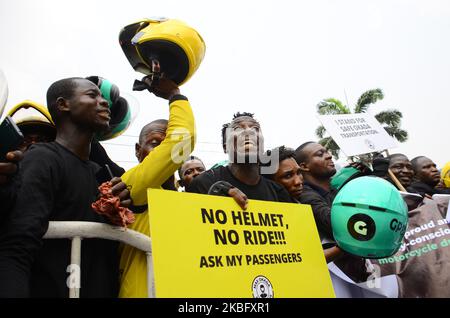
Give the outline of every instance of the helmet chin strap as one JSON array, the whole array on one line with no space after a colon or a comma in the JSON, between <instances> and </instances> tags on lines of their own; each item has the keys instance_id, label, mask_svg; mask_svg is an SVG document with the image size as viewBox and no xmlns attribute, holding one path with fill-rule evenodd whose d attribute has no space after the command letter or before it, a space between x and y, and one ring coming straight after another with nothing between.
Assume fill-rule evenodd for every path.
<instances>
[{"instance_id":1,"label":"helmet chin strap","mask_svg":"<svg viewBox=\"0 0 450 318\"><path fill-rule=\"evenodd\" d=\"M133 91L141 91L146 89L152 92L154 87L158 85L159 80L163 74L162 72L161 74L161 69L159 61L157 59L153 59L151 60L152 66L152 73L144 77L141 81L137 80L136 79L133 85Z\"/></svg>"}]
</instances>

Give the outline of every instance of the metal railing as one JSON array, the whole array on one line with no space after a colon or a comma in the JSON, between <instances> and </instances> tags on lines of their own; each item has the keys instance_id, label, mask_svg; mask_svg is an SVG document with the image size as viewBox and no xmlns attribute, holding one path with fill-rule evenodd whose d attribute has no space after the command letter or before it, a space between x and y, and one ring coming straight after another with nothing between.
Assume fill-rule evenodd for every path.
<instances>
[{"instance_id":1,"label":"metal railing","mask_svg":"<svg viewBox=\"0 0 450 318\"><path fill-rule=\"evenodd\" d=\"M100 223L92 222L70 221L50 221L48 230L44 236L44 239L70 239L72 243L71 246L71 266L76 265L80 269L81 259L81 242L83 238L97 238L118 241L139 249L146 253L147 263L147 278L148 298L155 298L154 283L154 278L152 254L150 237L135 231L121 227ZM69 298L79 298L80 289L69 285ZM74 279L79 282L81 277L81 271L74 271L73 275L75 275Z\"/></svg>"}]
</instances>

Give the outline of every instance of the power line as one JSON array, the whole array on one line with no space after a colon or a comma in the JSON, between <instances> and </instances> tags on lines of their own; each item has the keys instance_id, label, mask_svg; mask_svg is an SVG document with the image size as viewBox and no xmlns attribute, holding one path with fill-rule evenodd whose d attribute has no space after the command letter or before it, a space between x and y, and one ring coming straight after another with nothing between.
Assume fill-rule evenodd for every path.
<instances>
[{"instance_id":1,"label":"power line","mask_svg":"<svg viewBox=\"0 0 450 318\"><path fill-rule=\"evenodd\" d=\"M134 147L134 144L129 144L117 143L113 143L106 142L102 143L105 145L116 146L133 147ZM214 150L197 150L200 151L205 152L218 153L222 153L222 151Z\"/></svg>"},{"instance_id":2,"label":"power line","mask_svg":"<svg viewBox=\"0 0 450 318\"><path fill-rule=\"evenodd\" d=\"M201 150L195 149L194 152L204 152L209 153L207 152L212 153L219 153L223 154L223 151L219 151L207 150Z\"/></svg>"},{"instance_id":3,"label":"power line","mask_svg":"<svg viewBox=\"0 0 450 318\"><path fill-rule=\"evenodd\" d=\"M221 143L220 142L204 141L197 141L197 143L208 144L214 144L221 145ZM128 137L137 138L140 136L136 135L130 135L124 134L117 137Z\"/></svg>"},{"instance_id":4,"label":"power line","mask_svg":"<svg viewBox=\"0 0 450 318\"><path fill-rule=\"evenodd\" d=\"M119 160L115 160L115 162L131 163L136 163L137 165L138 161L137 160L133 161Z\"/></svg>"},{"instance_id":5,"label":"power line","mask_svg":"<svg viewBox=\"0 0 450 318\"><path fill-rule=\"evenodd\" d=\"M102 144L108 145L121 146L134 147L134 145L127 144L115 143L109 143L106 142Z\"/></svg>"},{"instance_id":6,"label":"power line","mask_svg":"<svg viewBox=\"0 0 450 318\"><path fill-rule=\"evenodd\" d=\"M221 145L221 143L217 142L209 142L197 141L197 143L210 144L216 144Z\"/></svg>"}]
</instances>

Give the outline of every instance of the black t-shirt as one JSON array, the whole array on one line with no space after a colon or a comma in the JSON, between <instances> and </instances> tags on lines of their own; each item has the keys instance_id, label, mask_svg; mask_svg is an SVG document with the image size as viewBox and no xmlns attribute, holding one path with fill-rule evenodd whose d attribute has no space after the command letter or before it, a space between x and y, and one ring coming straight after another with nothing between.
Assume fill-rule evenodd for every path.
<instances>
[{"instance_id":1,"label":"black t-shirt","mask_svg":"<svg viewBox=\"0 0 450 318\"><path fill-rule=\"evenodd\" d=\"M31 146L20 165L21 187L17 194L16 203L9 218L0 234L0 296L9 297L68 297L68 288L66 282L69 276L70 254L71 243L69 239L42 239L48 228L48 221L86 221L107 223L105 219L91 209L91 205L96 199L98 192L98 185L95 175L99 168L94 162L82 160L67 149L55 142ZM118 242L96 239L83 239L81 246L81 297L116 297L118 290Z\"/></svg>"},{"instance_id":2,"label":"black t-shirt","mask_svg":"<svg viewBox=\"0 0 450 318\"><path fill-rule=\"evenodd\" d=\"M306 204L311 205L316 224L320 234L329 239L334 239L331 226L331 209L332 203L337 194L338 191L334 189L330 189L330 191L327 191L317 186L305 182L304 185L303 191L300 196L299 200L302 204Z\"/></svg>"},{"instance_id":3,"label":"black t-shirt","mask_svg":"<svg viewBox=\"0 0 450 318\"><path fill-rule=\"evenodd\" d=\"M20 178L14 177L5 184L0 185L0 227L7 219L9 215L10 211L14 204L17 192L20 186Z\"/></svg>"},{"instance_id":4,"label":"black t-shirt","mask_svg":"<svg viewBox=\"0 0 450 318\"><path fill-rule=\"evenodd\" d=\"M249 199L280 202L294 202L284 187L272 181L261 176L260 181L255 185L248 185L243 183L233 176L228 166L224 167L220 166L209 170L194 178L188 187L186 187L186 192L190 192L203 194L207 194L211 186L218 181L226 181L243 192Z\"/></svg>"},{"instance_id":5,"label":"black t-shirt","mask_svg":"<svg viewBox=\"0 0 450 318\"><path fill-rule=\"evenodd\" d=\"M300 197L300 202L303 204L307 204L311 205L316 224L318 231L322 238L330 239L334 240L334 238L331 223L331 209L333 200L337 195L338 191L334 189L326 190L313 184L305 183L303 191ZM362 282L366 280L368 275L365 266L365 259L345 253L345 254L335 260L334 263L355 282Z\"/></svg>"},{"instance_id":6,"label":"black t-shirt","mask_svg":"<svg viewBox=\"0 0 450 318\"><path fill-rule=\"evenodd\" d=\"M114 177L121 177L125 171L125 170L110 159L103 146L97 141L93 140L91 144L91 149L90 153L89 160L97 164L102 168L96 173L96 177L99 184L111 180L112 178L106 166L107 165L109 166L110 170Z\"/></svg>"}]
</instances>

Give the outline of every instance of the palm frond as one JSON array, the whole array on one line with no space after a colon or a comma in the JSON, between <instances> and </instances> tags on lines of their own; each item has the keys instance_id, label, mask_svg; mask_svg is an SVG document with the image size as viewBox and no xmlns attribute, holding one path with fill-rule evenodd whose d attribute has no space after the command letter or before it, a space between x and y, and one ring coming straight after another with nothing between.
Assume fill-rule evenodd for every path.
<instances>
[{"instance_id":1,"label":"palm frond","mask_svg":"<svg viewBox=\"0 0 450 318\"><path fill-rule=\"evenodd\" d=\"M387 124L389 126L399 126L402 118L402 114L400 111L396 110L387 110L381 112L376 115L375 116L375 117L379 122L383 124Z\"/></svg>"},{"instance_id":2,"label":"palm frond","mask_svg":"<svg viewBox=\"0 0 450 318\"><path fill-rule=\"evenodd\" d=\"M336 160L339 159L340 149L340 148L333 139L332 137L326 137L321 139L317 142L320 144L330 151L333 156Z\"/></svg>"},{"instance_id":3,"label":"palm frond","mask_svg":"<svg viewBox=\"0 0 450 318\"><path fill-rule=\"evenodd\" d=\"M358 100L354 110L355 113L361 113L366 112L369 106L374 103L384 98L384 97L383 93L381 89L377 88L378 89L369 90L363 93Z\"/></svg>"},{"instance_id":4,"label":"palm frond","mask_svg":"<svg viewBox=\"0 0 450 318\"><path fill-rule=\"evenodd\" d=\"M398 141L402 143L408 140L408 132L396 126L386 126L384 128L388 134L398 140Z\"/></svg>"},{"instance_id":5,"label":"palm frond","mask_svg":"<svg viewBox=\"0 0 450 318\"><path fill-rule=\"evenodd\" d=\"M318 126L315 133L318 138L324 138L324 137L326 130L324 126L322 125Z\"/></svg>"},{"instance_id":6,"label":"palm frond","mask_svg":"<svg viewBox=\"0 0 450 318\"><path fill-rule=\"evenodd\" d=\"M317 104L317 112L321 115L330 115L343 114L347 114L351 113L349 108L342 104L342 102L337 99L332 98L328 98L323 100Z\"/></svg>"}]
</instances>

